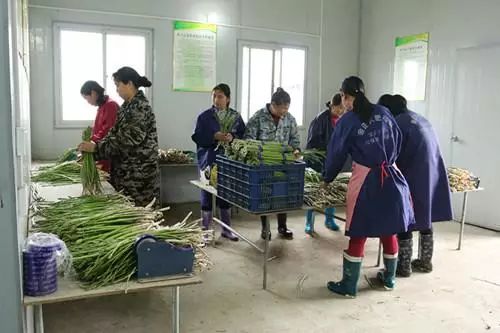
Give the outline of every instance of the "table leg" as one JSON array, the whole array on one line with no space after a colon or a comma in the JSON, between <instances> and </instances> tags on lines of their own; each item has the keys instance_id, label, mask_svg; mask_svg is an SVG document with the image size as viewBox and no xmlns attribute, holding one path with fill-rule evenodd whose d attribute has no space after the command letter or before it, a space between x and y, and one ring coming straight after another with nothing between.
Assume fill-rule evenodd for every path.
<instances>
[{"instance_id":1,"label":"table leg","mask_svg":"<svg viewBox=\"0 0 500 333\"><path fill-rule=\"evenodd\" d=\"M460 230L458 245L458 246L457 250L461 250L462 241L464 232L465 223L467 207L468 193L469 192L464 192L463 202L462 207L461 221L459 222L461 223Z\"/></svg>"},{"instance_id":2,"label":"table leg","mask_svg":"<svg viewBox=\"0 0 500 333\"><path fill-rule=\"evenodd\" d=\"M421 248L421 241L422 235L419 231L418 234L418 245L417 243L418 249L418 258L421 258L422 257Z\"/></svg>"},{"instance_id":3,"label":"table leg","mask_svg":"<svg viewBox=\"0 0 500 333\"><path fill-rule=\"evenodd\" d=\"M226 228L250 245L260 252L264 254L264 250L259 247L253 242L246 237L241 234L231 227L226 224L220 220L216 218L214 218L214 222L218 224L224 228Z\"/></svg>"},{"instance_id":4,"label":"table leg","mask_svg":"<svg viewBox=\"0 0 500 333\"><path fill-rule=\"evenodd\" d=\"M217 216L218 211L217 206L217 196L212 194L212 204L213 218L217 217L218 215ZM213 228L212 242L212 246L215 247L216 243L215 238L215 228Z\"/></svg>"},{"instance_id":5,"label":"table leg","mask_svg":"<svg viewBox=\"0 0 500 333\"><path fill-rule=\"evenodd\" d=\"M337 220L339 220L343 222L346 222L346 219L345 218L340 216L334 215L334 218Z\"/></svg>"},{"instance_id":6,"label":"table leg","mask_svg":"<svg viewBox=\"0 0 500 333\"><path fill-rule=\"evenodd\" d=\"M267 216L266 215L264 222L265 237L264 242L263 264L263 289L266 290L267 288L267 266L268 260L269 240L269 235L270 231L269 220Z\"/></svg>"},{"instance_id":7,"label":"table leg","mask_svg":"<svg viewBox=\"0 0 500 333\"><path fill-rule=\"evenodd\" d=\"M380 267L382 254L382 243L380 239L379 238L379 242L377 258L376 267Z\"/></svg>"},{"instance_id":8,"label":"table leg","mask_svg":"<svg viewBox=\"0 0 500 333\"><path fill-rule=\"evenodd\" d=\"M42 304L38 304L33 306L34 315L35 329L35 333L43 333L44 331L43 315L43 311Z\"/></svg>"},{"instance_id":9,"label":"table leg","mask_svg":"<svg viewBox=\"0 0 500 333\"><path fill-rule=\"evenodd\" d=\"M180 331L179 309L180 307L180 287L177 286L172 288L173 295L172 310L172 332L175 333L179 333Z\"/></svg>"}]
</instances>

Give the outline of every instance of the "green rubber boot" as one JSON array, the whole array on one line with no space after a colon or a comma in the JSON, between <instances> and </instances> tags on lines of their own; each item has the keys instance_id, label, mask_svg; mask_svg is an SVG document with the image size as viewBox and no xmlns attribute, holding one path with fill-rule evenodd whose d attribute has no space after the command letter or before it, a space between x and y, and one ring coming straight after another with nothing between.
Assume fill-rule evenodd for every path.
<instances>
[{"instance_id":1,"label":"green rubber boot","mask_svg":"<svg viewBox=\"0 0 500 333\"><path fill-rule=\"evenodd\" d=\"M327 288L331 291L338 294L348 297L354 298L357 294L357 286L360 275L362 261L362 257L355 257L349 256L344 250L343 267L343 276L341 281L335 282L331 281L327 283Z\"/></svg>"}]
</instances>

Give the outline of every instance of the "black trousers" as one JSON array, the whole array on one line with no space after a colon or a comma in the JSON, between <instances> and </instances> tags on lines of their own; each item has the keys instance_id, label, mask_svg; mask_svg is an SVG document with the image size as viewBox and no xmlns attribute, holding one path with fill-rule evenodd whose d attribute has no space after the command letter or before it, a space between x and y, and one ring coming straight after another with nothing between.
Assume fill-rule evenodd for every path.
<instances>
[{"instance_id":1,"label":"black trousers","mask_svg":"<svg viewBox=\"0 0 500 333\"><path fill-rule=\"evenodd\" d=\"M281 228L286 228L287 216L287 214L285 213L280 213L282 214L277 214L278 226L279 230ZM265 227L265 223L268 217L269 216L261 216L262 231Z\"/></svg>"},{"instance_id":2,"label":"black trousers","mask_svg":"<svg viewBox=\"0 0 500 333\"><path fill-rule=\"evenodd\" d=\"M405 240L412 239L412 232L410 231L402 233L400 233L398 235L398 239L401 240ZM426 235L433 234L433 232L432 228L430 229L428 229L420 231L420 234Z\"/></svg>"}]
</instances>

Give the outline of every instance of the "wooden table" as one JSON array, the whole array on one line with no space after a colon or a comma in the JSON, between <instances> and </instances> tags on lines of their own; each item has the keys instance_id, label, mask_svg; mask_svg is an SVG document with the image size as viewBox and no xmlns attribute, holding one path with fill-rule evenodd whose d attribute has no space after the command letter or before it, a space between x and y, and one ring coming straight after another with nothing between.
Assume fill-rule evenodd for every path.
<instances>
[{"instance_id":1,"label":"wooden table","mask_svg":"<svg viewBox=\"0 0 500 333\"><path fill-rule=\"evenodd\" d=\"M23 303L26 308L33 307L35 330L36 333L44 333L43 314L43 304L66 302L91 298L114 295L141 292L161 288L172 288L172 328L171 332L178 333L180 332L179 310L180 306L180 287L202 283L202 280L196 276L191 277L184 277L175 279L149 282L143 282L131 281L128 283L123 283L90 290L81 289L77 281L61 278L58 279L58 290L54 293L49 295L37 297L24 296Z\"/></svg>"}]
</instances>

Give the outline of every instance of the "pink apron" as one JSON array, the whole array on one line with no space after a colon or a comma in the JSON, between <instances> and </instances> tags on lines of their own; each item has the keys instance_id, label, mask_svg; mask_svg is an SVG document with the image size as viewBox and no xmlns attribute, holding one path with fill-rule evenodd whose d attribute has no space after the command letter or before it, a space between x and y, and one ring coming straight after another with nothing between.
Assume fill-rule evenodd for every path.
<instances>
[{"instance_id":1,"label":"pink apron","mask_svg":"<svg viewBox=\"0 0 500 333\"><path fill-rule=\"evenodd\" d=\"M346 215L346 220L345 231L349 230L354 212L356 204L360 191L371 168L365 166L357 163L353 161L352 171L352 175L348 184L347 196L346 201L347 210ZM382 171L381 176L381 187L383 187L384 179L389 176L388 172L386 170L387 164L384 162L381 166ZM393 165L396 169L398 168L394 165Z\"/></svg>"}]
</instances>

